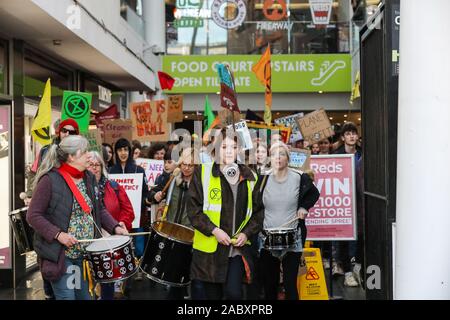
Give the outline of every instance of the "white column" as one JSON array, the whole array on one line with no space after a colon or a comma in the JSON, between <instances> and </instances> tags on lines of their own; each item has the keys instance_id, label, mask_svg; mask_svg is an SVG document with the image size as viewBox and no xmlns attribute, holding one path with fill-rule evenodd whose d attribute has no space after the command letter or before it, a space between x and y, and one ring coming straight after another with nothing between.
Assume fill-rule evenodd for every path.
<instances>
[{"instance_id":1,"label":"white column","mask_svg":"<svg viewBox=\"0 0 450 320\"><path fill-rule=\"evenodd\" d=\"M398 126L397 229L395 279L395 299L450 299L450 115L450 39L448 33L448 20L450 9L450 1L446 0L407 0L401 1L400 62Z\"/></svg>"},{"instance_id":2,"label":"white column","mask_svg":"<svg viewBox=\"0 0 450 320\"><path fill-rule=\"evenodd\" d=\"M160 52L165 52L166 46L165 9L165 4L164 0L142 0L143 12L143 18L145 22L145 39L150 46L156 45L162 51Z\"/></svg>"}]
</instances>

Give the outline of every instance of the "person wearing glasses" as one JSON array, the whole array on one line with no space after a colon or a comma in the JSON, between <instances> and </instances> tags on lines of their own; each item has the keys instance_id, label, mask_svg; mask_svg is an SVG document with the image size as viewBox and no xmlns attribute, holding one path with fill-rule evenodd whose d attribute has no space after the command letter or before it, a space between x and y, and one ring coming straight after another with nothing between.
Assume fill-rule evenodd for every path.
<instances>
[{"instance_id":1,"label":"person wearing glasses","mask_svg":"<svg viewBox=\"0 0 450 320\"><path fill-rule=\"evenodd\" d=\"M33 197L29 207L26 219L35 231L33 244L38 258L43 278L51 282L52 289L57 300L91 300L93 294L90 290L89 280L83 278L83 259L85 249L90 243L81 243L77 240L98 238L102 237L100 227L104 229L111 234L128 235L128 231L119 224L107 211L99 199L98 186L93 174L86 171L89 165L89 155L87 151L89 144L86 138L78 135L71 135L62 140L60 144L51 146L36 176Z\"/></svg>"},{"instance_id":2,"label":"person wearing glasses","mask_svg":"<svg viewBox=\"0 0 450 320\"><path fill-rule=\"evenodd\" d=\"M54 145L59 145L61 141L65 138L70 135L79 135L79 128L77 122L73 119L69 118L62 121L55 122L55 128L56 136L53 140L52 144L42 147L39 154L34 163L32 167L27 173L27 186L26 197L24 200L25 207L30 204L33 192L33 183L37 172L42 163L42 162L51 146ZM46 300L53 300L55 299L52 288L50 283L44 279L43 282L44 289L44 293Z\"/></svg>"},{"instance_id":3,"label":"person wearing glasses","mask_svg":"<svg viewBox=\"0 0 450 320\"><path fill-rule=\"evenodd\" d=\"M121 226L129 231L132 229L132 223L135 217L132 205L123 187L113 180L109 180L104 160L99 152L93 151L90 154L90 161L88 169L95 177L98 184L99 198L103 203L105 207L115 220L117 220ZM113 300L114 296L120 299L123 295L123 288L122 290L123 281L118 281L114 283L101 284L101 300Z\"/></svg>"}]
</instances>

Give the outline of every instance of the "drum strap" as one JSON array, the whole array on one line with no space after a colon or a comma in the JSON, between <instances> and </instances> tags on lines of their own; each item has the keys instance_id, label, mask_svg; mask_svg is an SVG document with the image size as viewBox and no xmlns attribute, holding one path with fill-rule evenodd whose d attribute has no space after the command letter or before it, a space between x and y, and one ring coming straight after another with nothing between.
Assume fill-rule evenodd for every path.
<instances>
[{"instance_id":1,"label":"drum strap","mask_svg":"<svg viewBox=\"0 0 450 320\"><path fill-rule=\"evenodd\" d=\"M64 179L68 185L74 196L84 212L89 215L91 211L91 210L85 199L77 187L75 183L67 172L60 169L59 172Z\"/></svg>"},{"instance_id":2,"label":"drum strap","mask_svg":"<svg viewBox=\"0 0 450 320\"><path fill-rule=\"evenodd\" d=\"M91 274L89 264L87 259L83 260L83 277L85 281L88 280L89 290L90 295L93 296L94 294L94 283L92 279L92 275Z\"/></svg>"}]
</instances>

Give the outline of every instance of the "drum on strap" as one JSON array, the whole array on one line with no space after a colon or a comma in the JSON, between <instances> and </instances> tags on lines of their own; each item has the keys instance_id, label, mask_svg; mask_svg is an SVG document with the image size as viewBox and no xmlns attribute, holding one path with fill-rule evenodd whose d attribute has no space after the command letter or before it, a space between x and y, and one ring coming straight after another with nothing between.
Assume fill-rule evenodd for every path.
<instances>
[{"instance_id":1,"label":"drum on strap","mask_svg":"<svg viewBox=\"0 0 450 320\"><path fill-rule=\"evenodd\" d=\"M136 259L134 253L131 237L119 235L115 235L107 238L109 240L101 241L97 241L92 243L85 249L87 253L87 259L94 278L98 283L108 283L126 279L134 275L138 268L138 264Z\"/></svg>"},{"instance_id":2,"label":"drum on strap","mask_svg":"<svg viewBox=\"0 0 450 320\"><path fill-rule=\"evenodd\" d=\"M33 245L33 241L34 231L31 226L27 223L26 218L28 207L24 207L13 211L9 213L10 222L13 230L13 234L17 244L18 250L21 254L25 254L34 250Z\"/></svg>"},{"instance_id":3,"label":"drum on strap","mask_svg":"<svg viewBox=\"0 0 450 320\"><path fill-rule=\"evenodd\" d=\"M263 233L266 237L264 243L264 248L268 250L278 250L289 249L295 247L297 239L297 232L295 228L270 228L268 229L264 229Z\"/></svg>"},{"instance_id":4,"label":"drum on strap","mask_svg":"<svg viewBox=\"0 0 450 320\"><path fill-rule=\"evenodd\" d=\"M178 287L187 286L190 282L190 267L192 256L192 247L194 234L193 230L185 226L165 221L155 221L152 225L152 230L141 263L141 268L148 278L156 282L166 285Z\"/></svg>"}]
</instances>

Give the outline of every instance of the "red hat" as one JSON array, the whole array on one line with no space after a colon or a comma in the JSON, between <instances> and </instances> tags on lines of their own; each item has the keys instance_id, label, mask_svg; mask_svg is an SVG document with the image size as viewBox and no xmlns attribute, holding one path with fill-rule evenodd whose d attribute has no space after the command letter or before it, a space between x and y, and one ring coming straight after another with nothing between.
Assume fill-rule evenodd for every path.
<instances>
[{"instance_id":1,"label":"red hat","mask_svg":"<svg viewBox=\"0 0 450 320\"><path fill-rule=\"evenodd\" d=\"M75 130L78 135L79 133L79 128L77 123L74 119L70 118L69 118L60 122L60 123L56 132L56 134L58 134L59 136L60 131L64 126L68 125L72 126Z\"/></svg>"}]
</instances>

